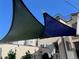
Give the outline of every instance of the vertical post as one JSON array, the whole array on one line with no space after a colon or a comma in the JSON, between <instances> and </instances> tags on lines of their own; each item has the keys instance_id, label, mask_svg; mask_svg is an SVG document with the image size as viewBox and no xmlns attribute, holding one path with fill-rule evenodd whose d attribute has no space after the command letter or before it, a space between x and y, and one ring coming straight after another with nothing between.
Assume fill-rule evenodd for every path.
<instances>
[{"instance_id":1,"label":"vertical post","mask_svg":"<svg viewBox=\"0 0 79 59\"><path fill-rule=\"evenodd\" d=\"M79 35L79 13L77 16L77 30L76 35Z\"/></svg>"},{"instance_id":2,"label":"vertical post","mask_svg":"<svg viewBox=\"0 0 79 59\"><path fill-rule=\"evenodd\" d=\"M64 37L61 37L59 40L58 44L59 48L59 51L60 59L68 59L67 54L66 45L65 44Z\"/></svg>"},{"instance_id":3,"label":"vertical post","mask_svg":"<svg viewBox=\"0 0 79 59\"><path fill-rule=\"evenodd\" d=\"M62 38L61 36L63 45L66 58L67 59L68 59L67 55L66 44L66 43L63 36Z\"/></svg>"},{"instance_id":4,"label":"vertical post","mask_svg":"<svg viewBox=\"0 0 79 59\"><path fill-rule=\"evenodd\" d=\"M36 41L36 45L38 48L38 38Z\"/></svg>"}]
</instances>

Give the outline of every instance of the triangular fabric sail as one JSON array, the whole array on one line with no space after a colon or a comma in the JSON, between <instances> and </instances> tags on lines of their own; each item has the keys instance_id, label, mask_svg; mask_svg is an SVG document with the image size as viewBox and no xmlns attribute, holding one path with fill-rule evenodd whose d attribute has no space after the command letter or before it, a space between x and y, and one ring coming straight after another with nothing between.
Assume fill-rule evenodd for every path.
<instances>
[{"instance_id":1,"label":"triangular fabric sail","mask_svg":"<svg viewBox=\"0 0 79 59\"><path fill-rule=\"evenodd\" d=\"M72 36L76 35L76 29L70 27L60 22L46 13L42 14L44 15L45 24L45 28L43 36L46 37L51 37L64 36Z\"/></svg>"},{"instance_id":2,"label":"triangular fabric sail","mask_svg":"<svg viewBox=\"0 0 79 59\"><path fill-rule=\"evenodd\" d=\"M3 42L8 41L14 41L23 40L32 39L40 37L40 33L41 34L43 29L43 25L40 23L39 22L31 13L27 8L22 1L23 0L13 0L13 18L12 25L9 32L7 34L2 40Z\"/></svg>"}]
</instances>

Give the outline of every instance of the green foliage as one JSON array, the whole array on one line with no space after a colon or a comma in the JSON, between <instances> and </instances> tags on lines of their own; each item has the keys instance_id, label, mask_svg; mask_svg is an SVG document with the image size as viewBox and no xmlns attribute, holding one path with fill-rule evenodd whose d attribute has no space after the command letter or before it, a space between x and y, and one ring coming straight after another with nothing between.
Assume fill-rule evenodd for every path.
<instances>
[{"instance_id":1,"label":"green foliage","mask_svg":"<svg viewBox=\"0 0 79 59\"><path fill-rule=\"evenodd\" d=\"M31 59L32 57L32 53L31 55L29 50L27 53L26 51L26 53L23 57L22 55L22 59Z\"/></svg>"},{"instance_id":2,"label":"green foliage","mask_svg":"<svg viewBox=\"0 0 79 59\"><path fill-rule=\"evenodd\" d=\"M16 57L16 53L11 50L10 50L8 54L9 55L4 58L6 59L15 59Z\"/></svg>"}]
</instances>

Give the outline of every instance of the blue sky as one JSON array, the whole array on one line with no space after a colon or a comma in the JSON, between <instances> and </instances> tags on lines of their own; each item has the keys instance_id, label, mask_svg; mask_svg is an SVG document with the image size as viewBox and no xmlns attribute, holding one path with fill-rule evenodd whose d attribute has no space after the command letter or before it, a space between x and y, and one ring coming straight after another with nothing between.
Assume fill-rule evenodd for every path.
<instances>
[{"instance_id":1,"label":"blue sky","mask_svg":"<svg viewBox=\"0 0 79 59\"><path fill-rule=\"evenodd\" d=\"M67 19L71 16L69 16L71 13L78 12L79 10L78 11L79 7L79 0L68 0L68 2L74 5L77 9L76 9L69 4L67 3L63 0L23 0L24 3L36 18L43 24L44 24L44 22L43 15L41 15L45 12L47 12L52 16L56 16L54 15L60 14L64 17L63 18ZM8 32L10 28L12 19L13 8L12 7L12 0L0 0L0 39L2 39Z\"/></svg>"}]
</instances>

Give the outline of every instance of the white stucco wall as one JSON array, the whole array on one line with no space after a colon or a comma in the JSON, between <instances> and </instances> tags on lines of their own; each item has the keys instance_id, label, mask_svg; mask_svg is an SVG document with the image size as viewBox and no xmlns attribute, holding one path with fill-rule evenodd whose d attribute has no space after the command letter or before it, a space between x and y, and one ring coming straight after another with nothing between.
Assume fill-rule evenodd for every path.
<instances>
[{"instance_id":1,"label":"white stucco wall","mask_svg":"<svg viewBox=\"0 0 79 59\"><path fill-rule=\"evenodd\" d=\"M29 50L31 54L34 54L36 50L37 51L40 49L37 47L25 46L23 46L19 45L21 46L9 44L0 44L0 48L2 48L2 58L5 59L5 58L7 55L10 49L11 50L12 49L15 53L15 48L16 50L16 59L20 59L24 54L25 56L26 51L28 51Z\"/></svg>"}]
</instances>

